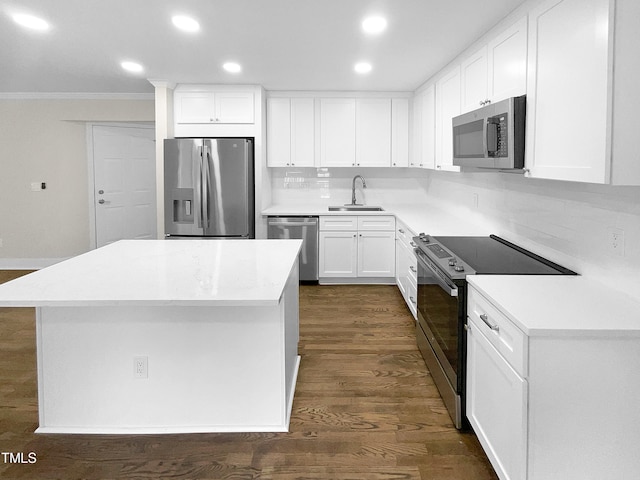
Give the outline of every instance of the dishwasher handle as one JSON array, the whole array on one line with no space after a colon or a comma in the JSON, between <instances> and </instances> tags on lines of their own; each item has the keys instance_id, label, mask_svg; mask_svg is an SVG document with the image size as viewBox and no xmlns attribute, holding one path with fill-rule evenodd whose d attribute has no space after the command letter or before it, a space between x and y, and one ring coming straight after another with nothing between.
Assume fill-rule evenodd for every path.
<instances>
[{"instance_id":1,"label":"dishwasher handle","mask_svg":"<svg viewBox=\"0 0 640 480\"><path fill-rule=\"evenodd\" d=\"M268 218L268 225L281 226L297 226L314 225L318 225L318 218L303 218L298 221L294 221L290 218Z\"/></svg>"}]
</instances>

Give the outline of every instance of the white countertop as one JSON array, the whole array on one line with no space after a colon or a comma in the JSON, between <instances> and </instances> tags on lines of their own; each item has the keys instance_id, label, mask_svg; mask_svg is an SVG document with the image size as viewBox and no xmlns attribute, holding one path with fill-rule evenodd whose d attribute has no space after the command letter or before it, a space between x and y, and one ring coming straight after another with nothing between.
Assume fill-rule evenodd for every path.
<instances>
[{"instance_id":1,"label":"white countertop","mask_svg":"<svg viewBox=\"0 0 640 480\"><path fill-rule=\"evenodd\" d=\"M242 306L273 305L278 303L302 244L301 240L195 240L123 240L106 246L0 285L0 306Z\"/></svg>"},{"instance_id":2,"label":"white countertop","mask_svg":"<svg viewBox=\"0 0 640 480\"><path fill-rule=\"evenodd\" d=\"M351 216L372 215L394 215L404 223L417 234L422 232L432 235L488 235L495 232L491 225L475 219L470 215L460 216L432 204L391 204L380 205L385 211L356 211L352 212L328 211L328 205L307 204L288 205L272 205L261 212L263 216L292 216L321 215L347 215Z\"/></svg>"},{"instance_id":3,"label":"white countertop","mask_svg":"<svg viewBox=\"0 0 640 480\"><path fill-rule=\"evenodd\" d=\"M597 282L580 276L566 276L476 275L467 277L468 282L472 285L505 314L524 332L530 336L564 335L569 336L612 336L627 335L640 336L640 303L631 297Z\"/></svg>"}]
</instances>

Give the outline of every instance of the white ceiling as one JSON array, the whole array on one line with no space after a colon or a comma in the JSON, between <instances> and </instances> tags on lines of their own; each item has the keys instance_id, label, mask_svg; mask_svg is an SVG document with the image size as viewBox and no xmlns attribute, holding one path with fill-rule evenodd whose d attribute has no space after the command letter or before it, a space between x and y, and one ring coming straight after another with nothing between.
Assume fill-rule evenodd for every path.
<instances>
[{"instance_id":1,"label":"white ceiling","mask_svg":"<svg viewBox=\"0 0 640 480\"><path fill-rule=\"evenodd\" d=\"M0 92L152 93L153 89L147 78L182 83L226 83L259 84L270 90L333 90L408 91L417 87L525 0L54 0L0 0ZM53 26L47 33L27 32L11 21L11 13L26 12L45 18ZM389 26L384 33L374 37L365 35L359 27L363 17L376 12L387 17ZM184 34L171 25L171 15L187 14L198 19L202 27L198 34ZM122 71L120 61L131 59L145 65L144 73L136 75ZM366 76L355 74L352 66L361 59L371 62L374 69ZM240 74L229 74L220 67L227 60L238 61L244 67Z\"/></svg>"}]
</instances>

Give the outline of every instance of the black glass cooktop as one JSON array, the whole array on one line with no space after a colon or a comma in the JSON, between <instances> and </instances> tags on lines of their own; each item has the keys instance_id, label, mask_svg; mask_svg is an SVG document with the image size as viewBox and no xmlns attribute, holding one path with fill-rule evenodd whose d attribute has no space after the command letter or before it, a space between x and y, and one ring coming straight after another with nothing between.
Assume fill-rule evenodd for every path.
<instances>
[{"instance_id":1,"label":"black glass cooktop","mask_svg":"<svg viewBox=\"0 0 640 480\"><path fill-rule=\"evenodd\" d=\"M576 273L528 251L496 236L486 237L434 237L444 248L473 268L477 274L563 275L575 275Z\"/></svg>"}]
</instances>

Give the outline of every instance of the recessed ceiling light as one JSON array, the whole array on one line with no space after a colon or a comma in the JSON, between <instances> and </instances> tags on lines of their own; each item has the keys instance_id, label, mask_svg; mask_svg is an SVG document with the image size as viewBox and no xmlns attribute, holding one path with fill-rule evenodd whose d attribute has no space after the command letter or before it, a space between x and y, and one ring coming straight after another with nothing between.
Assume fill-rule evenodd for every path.
<instances>
[{"instance_id":1,"label":"recessed ceiling light","mask_svg":"<svg viewBox=\"0 0 640 480\"><path fill-rule=\"evenodd\" d=\"M143 66L138 63L130 61L124 61L122 62L121 63L121 67L125 70L134 73L139 73L143 71L144 70Z\"/></svg>"},{"instance_id":2,"label":"recessed ceiling light","mask_svg":"<svg viewBox=\"0 0 640 480\"><path fill-rule=\"evenodd\" d=\"M360 74L364 74L368 73L372 70L372 66L370 63L364 62L359 62L354 66L354 70L358 73Z\"/></svg>"},{"instance_id":3,"label":"recessed ceiling light","mask_svg":"<svg viewBox=\"0 0 640 480\"><path fill-rule=\"evenodd\" d=\"M192 32L190 33L196 32L200 30L200 26L198 22L194 19L190 17L182 15L177 15L172 17L172 22L176 28L186 32Z\"/></svg>"},{"instance_id":4,"label":"recessed ceiling light","mask_svg":"<svg viewBox=\"0 0 640 480\"><path fill-rule=\"evenodd\" d=\"M49 23L42 19L28 14L14 14L12 17L15 22L20 25L31 30L44 31L48 30L50 27Z\"/></svg>"},{"instance_id":5,"label":"recessed ceiling light","mask_svg":"<svg viewBox=\"0 0 640 480\"><path fill-rule=\"evenodd\" d=\"M369 34L378 34L382 32L386 29L387 25L387 21L384 17L378 16L372 16L365 19L362 23L362 27L365 32Z\"/></svg>"},{"instance_id":6,"label":"recessed ceiling light","mask_svg":"<svg viewBox=\"0 0 640 480\"><path fill-rule=\"evenodd\" d=\"M232 62L228 62L223 65L223 68L228 72L233 73L237 73L241 72L242 68L238 63Z\"/></svg>"}]
</instances>

